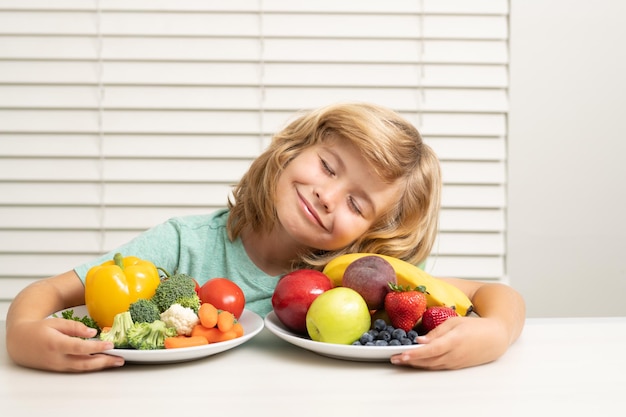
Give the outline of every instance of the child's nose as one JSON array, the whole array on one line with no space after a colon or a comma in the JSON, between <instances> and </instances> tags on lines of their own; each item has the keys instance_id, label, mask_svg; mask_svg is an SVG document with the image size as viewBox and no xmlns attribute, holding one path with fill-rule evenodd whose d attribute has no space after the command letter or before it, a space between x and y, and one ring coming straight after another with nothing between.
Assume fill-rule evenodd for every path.
<instances>
[{"instance_id":1,"label":"child's nose","mask_svg":"<svg viewBox=\"0 0 626 417\"><path fill-rule=\"evenodd\" d=\"M332 211L334 206L333 202L332 193L327 190L321 191L319 190L315 192L318 199L318 200L323 207L328 212Z\"/></svg>"}]
</instances>

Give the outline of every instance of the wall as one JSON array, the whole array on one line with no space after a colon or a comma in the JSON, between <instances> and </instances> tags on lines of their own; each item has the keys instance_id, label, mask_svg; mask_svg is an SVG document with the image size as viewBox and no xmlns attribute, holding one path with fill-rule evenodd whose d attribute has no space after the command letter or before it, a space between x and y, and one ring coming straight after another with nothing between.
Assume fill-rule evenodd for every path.
<instances>
[{"instance_id":1,"label":"wall","mask_svg":"<svg viewBox=\"0 0 626 417\"><path fill-rule=\"evenodd\" d=\"M586 2L511 0L509 141L506 162L508 168L506 252L497 246L494 257L506 254L507 280L527 298L529 316L626 315L626 306L620 299L626 291L626 266L621 251L625 245L626 225L621 216L625 211L623 180L626 172L620 160L626 146L621 138L626 91L624 79L626 60L621 42L626 33L623 23L626 7L623 2L606 0ZM459 97L434 102L432 113L442 104L471 109L471 120L506 114L506 110L498 106L475 110L475 97L467 94L471 87ZM4 316L9 299L22 287L22 282L37 278L29 275L25 279L5 280L5 302L0 304L0 317ZM467 231L461 227L475 227L472 221L447 217L449 231L462 237ZM5 97L2 107L10 113L21 106L22 93ZM466 160L468 154L459 155L457 146L438 149L449 161ZM5 33L21 33L10 13L6 14ZM470 61L479 53L457 46L451 50ZM442 24L428 26L435 31L430 36L440 45ZM490 158L480 157L478 161L496 161L498 166L506 158L495 152ZM491 76L491 85L481 78L479 86L507 85ZM480 43L497 45L507 38L503 35ZM2 1L3 6L22 10L20 2ZM506 59L497 61L483 68L497 68L506 64ZM436 142L446 143L446 136L435 129ZM481 263L487 257L483 255L463 258ZM38 102L37 106L47 113L52 105ZM1 161L7 172L12 158L8 156ZM15 258L14 249L6 249L7 261ZM445 111L453 115L461 114L459 109L445 107ZM362 76L369 80L382 72L376 71ZM459 124L446 122L441 125L454 130ZM466 265L452 261L456 268L467 270ZM398 81L386 74L383 78L392 84ZM508 11L490 12L495 19ZM37 100L51 100L50 96L39 94ZM20 226L10 225L20 235L24 235ZM435 12L427 17L438 21L440 16ZM473 235L468 244L476 246L477 237ZM17 123L14 118L6 118L2 123ZM471 79L471 73L463 72L464 80ZM11 195L4 194L11 210ZM496 237L503 230L495 223ZM478 237L489 237L495 233L481 233ZM475 7L494 8L478 2ZM462 68L455 60L450 68ZM436 55L433 62L441 62L441 56ZM3 61L2 68L7 69L8 61ZM453 41L460 35L453 31ZM3 269L11 272L4 261ZM438 92L449 92L439 87Z\"/></svg>"},{"instance_id":2,"label":"wall","mask_svg":"<svg viewBox=\"0 0 626 417\"><path fill-rule=\"evenodd\" d=\"M624 110L626 106L626 55L623 41L626 37L626 2L606 0L577 2L565 1L513 0L511 4L509 158L507 265L510 283L526 297L529 317L546 316L606 316L626 315L626 258L624 254L626 239L625 167L622 159L626 151Z\"/></svg>"}]
</instances>

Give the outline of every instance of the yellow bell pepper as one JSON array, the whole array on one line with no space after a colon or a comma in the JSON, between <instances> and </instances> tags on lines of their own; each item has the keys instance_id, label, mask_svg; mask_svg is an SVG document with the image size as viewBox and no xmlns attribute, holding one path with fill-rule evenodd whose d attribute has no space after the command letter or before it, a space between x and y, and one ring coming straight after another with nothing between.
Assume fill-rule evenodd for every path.
<instances>
[{"instance_id":1,"label":"yellow bell pepper","mask_svg":"<svg viewBox=\"0 0 626 417\"><path fill-rule=\"evenodd\" d=\"M116 253L114 259L93 267L88 271L85 281L85 303L89 315L101 327L112 326L115 315L121 312L127 311L132 303L141 298L149 299L153 296L160 281L158 271L154 264L149 261L132 256L123 257L120 253Z\"/></svg>"}]
</instances>

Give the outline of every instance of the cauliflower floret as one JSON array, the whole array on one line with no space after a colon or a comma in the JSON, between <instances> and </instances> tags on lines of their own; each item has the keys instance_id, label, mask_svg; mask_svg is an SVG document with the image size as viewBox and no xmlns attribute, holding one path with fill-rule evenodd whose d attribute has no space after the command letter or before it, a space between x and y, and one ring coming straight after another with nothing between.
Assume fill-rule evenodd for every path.
<instances>
[{"instance_id":1,"label":"cauliflower floret","mask_svg":"<svg viewBox=\"0 0 626 417\"><path fill-rule=\"evenodd\" d=\"M192 308L184 307L178 303L174 303L166 310L160 314L161 321L165 322L168 327L174 327L179 335L183 335L190 336L194 326L199 323L199 318Z\"/></svg>"}]
</instances>

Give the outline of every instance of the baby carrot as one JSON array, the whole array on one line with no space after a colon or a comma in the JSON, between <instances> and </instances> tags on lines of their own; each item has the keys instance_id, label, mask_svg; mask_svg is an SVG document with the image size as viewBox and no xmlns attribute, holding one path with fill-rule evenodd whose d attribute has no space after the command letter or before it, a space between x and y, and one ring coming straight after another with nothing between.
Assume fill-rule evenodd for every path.
<instances>
[{"instance_id":1,"label":"baby carrot","mask_svg":"<svg viewBox=\"0 0 626 417\"><path fill-rule=\"evenodd\" d=\"M221 332L226 332L231 330L234 325L235 321L235 317L234 317L233 313L229 312L230 311L221 310L218 315L217 322L217 326Z\"/></svg>"},{"instance_id":2,"label":"baby carrot","mask_svg":"<svg viewBox=\"0 0 626 417\"><path fill-rule=\"evenodd\" d=\"M229 330L224 332L220 332L218 336L218 340L216 341L221 342L231 340L237 338L237 333L232 327L231 330Z\"/></svg>"},{"instance_id":3,"label":"baby carrot","mask_svg":"<svg viewBox=\"0 0 626 417\"><path fill-rule=\"evenodd\" d=\"M198 310L198 316L202 325L207 328L211 328L216 326L218 321L218 309L209 303L202 303Z\"/></svg>"},{"instance_id":4,"label":"baby carrot","mask_svg":"<svg viewBox=\"0 0 626 417\"><path fill-rule=\"evenodd\" d=\"M191 335L192 337L196 336L200 336L204 337L208 339L207 334L209 334L209 330L214 328L207 328L200 323L195 325L192 329Z\"/></svg>"},{"instance_id":5,"label":"baby carrot","mask_svg":"<svg viewBox=\"0 0 626 417\"><path fill-rule=\"evenodd\" d=\"M235 322L231 328L227 331L222 331L217 327L207 328L200 324L195 325L192 330L191 337L195 337L198 336L203 337L210 343L216 343L234 339L242 336L244 332L243 327L239 322Z\"/></svg>"},{"instance_id":6,"label":"baby carrot","mask_svg":"<svg viewBox=\"0 0 626 417\"><path fill-rule=\"evenodd\" d=\"M182 348L187 347L199 346L208 344L208 340L202 336L174 336L165 338L164 343L166 349Z\"/></svg>"},{"instance_id":7,"label":"baby carrot","mask_svg":"<svg viewBox=\"0 0 626 417\"><path fill-rule=\"evenodd\" d=\"M243 327L240 322L237 321L233 326L232 330L235 332L237 338L243 336L244 332L244 331Z\"/></svg>"},{"instance_id":8,"label":"baby carrot","mask_svg":"<svg viewBox=\"0 0 626 417\"><path fill-rule=\"evenodd\" d=\"M207 339L208 343L214 343L222 341L222 332L216 327L212 327L214 328L210 328L198 329L197 332L200 333Z\"/></svg>"}]
</instances>

